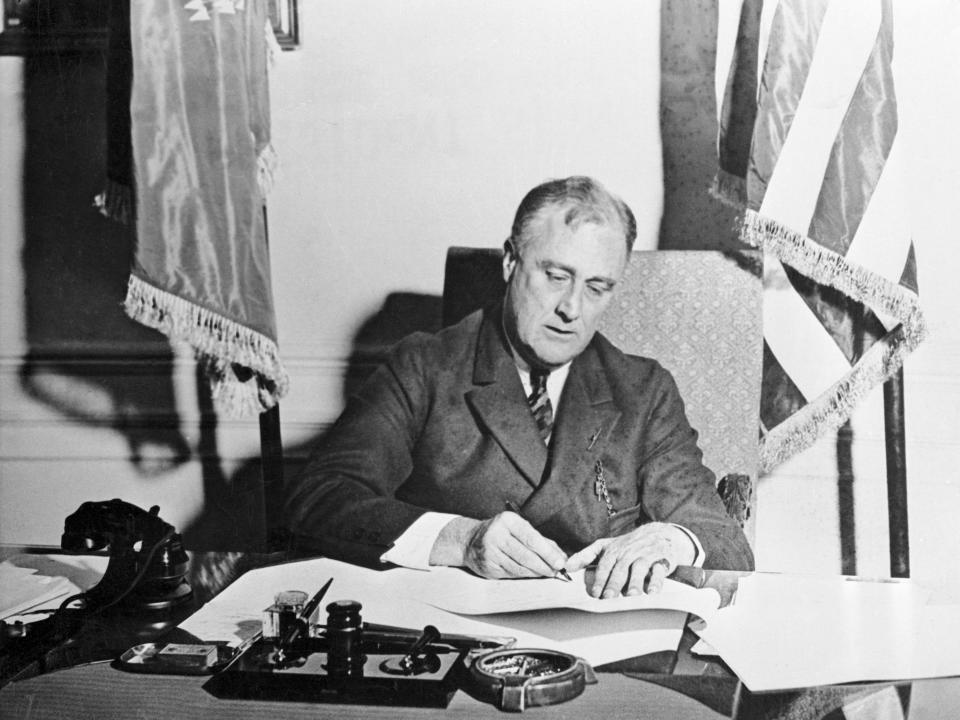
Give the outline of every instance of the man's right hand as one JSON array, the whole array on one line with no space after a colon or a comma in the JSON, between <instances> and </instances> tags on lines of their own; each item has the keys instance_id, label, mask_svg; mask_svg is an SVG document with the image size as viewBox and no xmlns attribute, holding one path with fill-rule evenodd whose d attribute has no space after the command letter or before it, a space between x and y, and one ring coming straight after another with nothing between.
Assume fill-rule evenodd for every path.
<instances>
[{"instance_id":1,"label":"man's right hand","mask_svg":"<svg viewBox=\"0 0 960 720\"><path fill-rule=\"evenodd\" d=\"M440 532L430 553L430 564L461 566L466 567L482 577L495 578L551 577L564 567L567 557L556 543L540 534L527 520L508 510L486 520L479 520L461 517L451 520Z\"/></svg>"}]
</instances>

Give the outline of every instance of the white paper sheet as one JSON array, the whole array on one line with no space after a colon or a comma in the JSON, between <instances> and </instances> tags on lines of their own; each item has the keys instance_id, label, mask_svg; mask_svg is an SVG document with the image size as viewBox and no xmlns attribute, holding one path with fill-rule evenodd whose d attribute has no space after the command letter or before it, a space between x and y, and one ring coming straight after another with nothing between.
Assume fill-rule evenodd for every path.
<instances>
[{"instance_id":1,"label":"white paper sheet","mask_svg":"<svg viewBox=\"0 0 960 720\"><path fill-rule=\"evenodd\" d=\"M542 647L572 653L595 665L662 650L675 650L679 643L686 617L686 612L674 610L624 610L614 613L599 613L573 608L556 608L485 616L481 619L449 612L418 600L440 578L445 582L453 582L457 574L426 572L399 568L382 571L374 571L327 559L317 559L264 568L246 573L181 625L182 629L205 641L226 641L237 644L259 630L262 610L271 605L276 592L296 588L312 593L331 577L335 579L323 603L341 599L357 599L363 606L361 613L364 621L415 628L431 623L446 633L514 637L519 647Z\"/></svg>"},{"instance_id":2,"label":"white paper sheet","mask_svg":"<svg viewBox=\"0 0 960 720\"><path fill-rule=\"evenodd\" d=\"M780 690L846 682L924 678L960 674L960 657L956 640L960 627L960 605L927 605L927 590L909 581L868 582L840 577L820 577L759 574L742 579L734 604L717 612L705 626L698 624L695 629L752 691Z\"/></svg>"},{"instance_id":3,"label":"white paper sheet","mask_svg":"<svg viewBox=\"0 0 960 720\"><path fill-rule=\"evenodd\" d=\"M419 598L444 610L469 615L484 615L551 608L572 608L591 613L607 613L640 610L675 610L692 613L706 620L716 612L720 601L719 594L713 589L698 589L667 579L660 593L607 599L596 599L587 594L583 571L572 573L572 582L554 578L536 578L516 580L491 580L478 577L455 568L433 568L429 573L399 569L395 572L406 574L410 581L404 586L415 588Z\"/></svg>"},{"instance_id":4,"label":"white paper sheet","mask_svg":"<svg viewBox=\"0 0 960 720\"><path fill-rule=\"evenodd\" d=\"M107 559L98 557L57 555L18 554L0 563L0 619L7 619L19 614L41 609L55 609L67 597L93 586L103 575Z\"/></svg>"}]
</instances>

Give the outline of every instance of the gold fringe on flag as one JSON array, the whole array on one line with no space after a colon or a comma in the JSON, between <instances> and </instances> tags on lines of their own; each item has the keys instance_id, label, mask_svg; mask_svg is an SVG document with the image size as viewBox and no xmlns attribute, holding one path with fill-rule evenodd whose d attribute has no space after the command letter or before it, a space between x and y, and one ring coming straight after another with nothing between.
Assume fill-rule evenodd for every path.
<instances>
[{"instance_id":1,"label":"gold fringe on flag","mask_svg":"<svg viewBox=\"0 0 960 720\"><path fill-rule=\"evenodd\" d=\"M855 263L754 210L747 210L741 232L741 240L775 256L782 262L822 285L830 286L871 308L896 319L900 323L868 349L848 374L787 419L769 431L761 442L760 456L761 470L765 472L812 445L824 428L837 429L849 418L854 408L872 388L888 379L901 367L906 356L926 338L927 329L917 295L906 288Z\"/></svg>"},{"instance_id":2,"label":"gold fringe on flag","mask_svg":"<svg viewBox=\"0 0 960 720\"><path fill-rule=\"evenodd\" d=\"M257 414L274 406L287 391L289 380L280 360L278 347L270 338L189 301L154 286L137 276L130 275L125 303L126 314L138 322L163 332L174 342L185 342L191 345L210 378L213 401L217 411L235 417Z\"/></svg>"}]
</instances>

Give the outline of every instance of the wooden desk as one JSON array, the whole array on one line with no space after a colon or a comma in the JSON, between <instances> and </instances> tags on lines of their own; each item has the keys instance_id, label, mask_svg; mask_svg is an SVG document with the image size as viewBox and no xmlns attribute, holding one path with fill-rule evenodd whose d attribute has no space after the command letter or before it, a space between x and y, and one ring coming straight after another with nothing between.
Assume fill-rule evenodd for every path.
<instances>
[{"instance_id":1,"label":"wooden desk","mask_svg":"<svg viewBox=\"0 0 960 720\"><path fill-rule=\"evenodd\" d=\"M105 662L65 669L11 683L0 690L0 718L88 718L95 719L123 717L156 719L189 717L212 718L357 718L390 719L448 717L480 718L504 717L500 711L458 691L447 709L406 708L226 700L216 698L203 688L208 678L133 674L120 671ZM582 696L561 705L527 710L539 717L561 720L640 718L821 718L850 700L857 701L891 684L815 688L800 692L755 694L746 690L720 661L698 659L688 651L695 638L690 632L685 635L671 673L645 673L629 661L600 669L598 685L588 686ZM960 678L901 685L903 693L921 687L928 697L931 693L952 703L927 703L942 717L960 717ZM707 573L706 584L718 588L726 599L741 573L714 573ZM248 558L247 567L262 565L271 558ZM211 588L198 588L202 597Z\"/></svg>"},{"instance_id":2,"label":"wooden desk","mask_svg":"<svg viewBox=\"0 0 960 720\"><path fill-rule=\"evenodd\" d=\"M0 717L60 720L67 718L99 720L122 717L153 720L165 718L247 718L259 720L272 717L297 718L384 719L457 717L466 718L503 718L503 713L492 706L474 700L463 692L457 692L447 709L431 709L265 702L217 699L202 689L206 678L138 675L124 673L103 664L63 670L11 684L0 691ZM583 695L569 702L547 708L535 708L526 712L558 720L572 720L656 717L711 719L726 717L699 702L673 690L620 675L601 675L599 684L587 688Z\"/></svg>"}]
</instances>

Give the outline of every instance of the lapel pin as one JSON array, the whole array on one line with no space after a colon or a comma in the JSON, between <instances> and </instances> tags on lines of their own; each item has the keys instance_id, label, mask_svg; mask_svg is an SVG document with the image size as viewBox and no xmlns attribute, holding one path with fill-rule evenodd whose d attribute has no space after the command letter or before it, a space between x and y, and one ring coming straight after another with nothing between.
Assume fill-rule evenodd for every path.
<instances>
[{"instance_id":1,"label":"lapel pin","mask_svg":"<svg viewBox=\"0 0 960 720\"><path fill-rule=\"evenodd\" d=\"M600 435L602 428L597 428L591 436L588 443L587 450L592 449Z\"/></svg>"}]
</instances>

